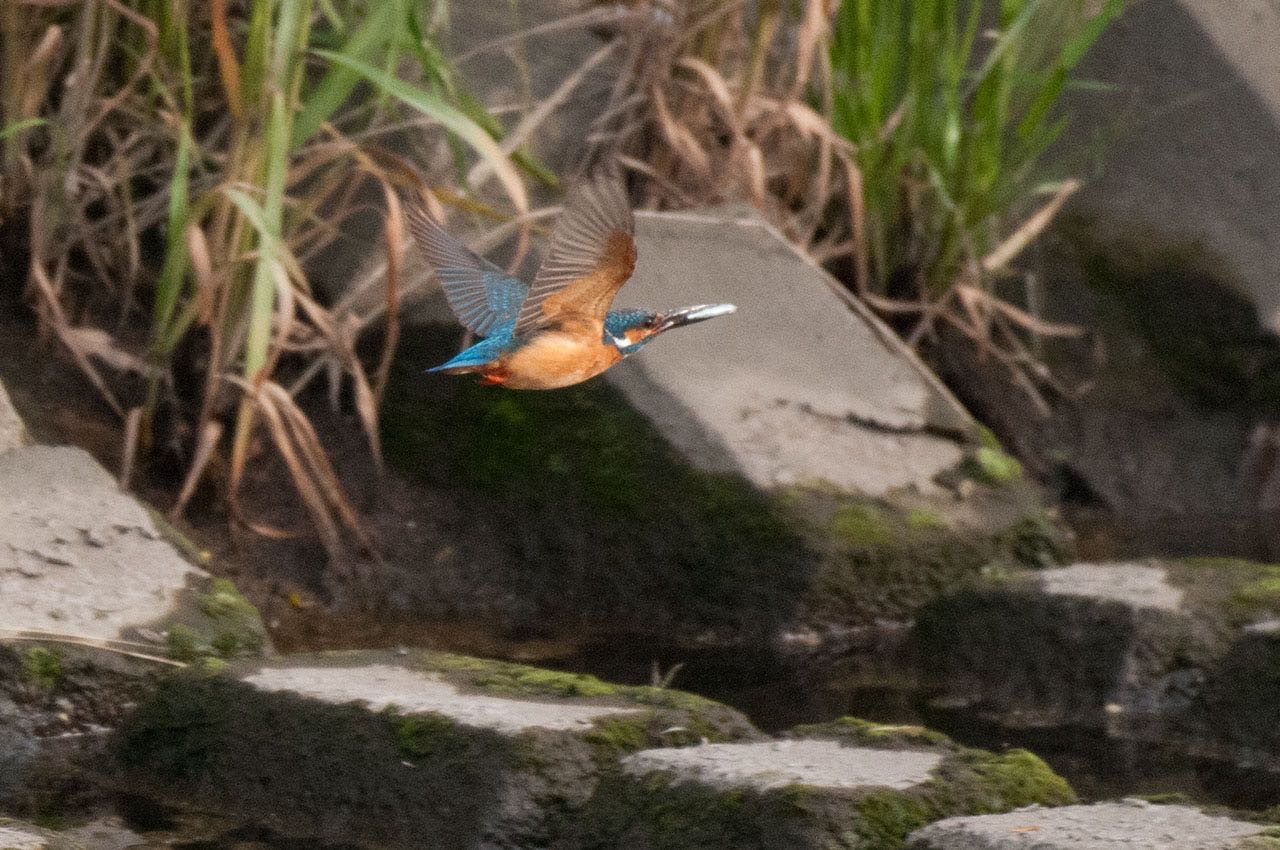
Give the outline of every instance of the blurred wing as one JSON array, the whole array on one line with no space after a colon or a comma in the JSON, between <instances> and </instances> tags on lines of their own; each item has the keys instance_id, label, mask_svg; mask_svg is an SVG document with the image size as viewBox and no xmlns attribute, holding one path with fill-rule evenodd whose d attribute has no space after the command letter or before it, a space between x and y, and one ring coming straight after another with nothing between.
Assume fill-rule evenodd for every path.
<instances>
[{"instance_id":1,"label":"blurred wing","mask_svg":"<svg viewBox=\"0 0 1280 850\"><path fill-rule=\"evenodd\" d=\"M529 289L520 281L506 274L503 270L464 247L435 222L421 205L411 201L405 205L410 231L440 281L450 307L463 325L480 336L488 336L495 326L514 321Z\"/></svg>"},{"instance_id":2,"label":"blurred wing","mask_svg":"<svg viewBox=\"0 0 1280 850\"><path fill-rule=\"evenodd\" d=\"M530 288L528 297L520 308L515 329L516 336L524 336L554 323L564 314L579 314L601 322L617 292L633 272L636 255L633 233L634 225L631 209L619 176L606 172L580 185L570 194L555 228L549 251Z\"/></svg>"}]
</instances>

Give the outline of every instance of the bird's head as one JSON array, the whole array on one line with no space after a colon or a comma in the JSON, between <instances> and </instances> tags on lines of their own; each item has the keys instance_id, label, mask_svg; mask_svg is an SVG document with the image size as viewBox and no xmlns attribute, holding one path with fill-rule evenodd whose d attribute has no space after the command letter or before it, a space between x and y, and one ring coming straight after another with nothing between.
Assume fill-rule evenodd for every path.
<instances>
[{"instance_id":1,"label":"bird's head","mask_svg":"<svg viewBox=\"0 0 1280 850\"><path fill-rule=\"evenodd\" d=\"M614 344L624 357L634 353L655 337L665 331L735 312L736 306L731 303L693 306L666 312L655 312L636 310L611 312L605 318L605 341Z\"/></svg>"}]
</instances>

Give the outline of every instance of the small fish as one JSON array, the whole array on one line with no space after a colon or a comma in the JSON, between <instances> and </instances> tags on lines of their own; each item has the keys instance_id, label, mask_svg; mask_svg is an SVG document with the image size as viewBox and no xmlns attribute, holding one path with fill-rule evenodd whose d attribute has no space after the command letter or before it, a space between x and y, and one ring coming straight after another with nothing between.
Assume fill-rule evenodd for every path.
<instances>
[{"instance_id":1,"label":"small fish","mask_svg":"<svg viewBox=\"0 0 1280 850\"><path fill-rule=\"evenodd\" d=\"M580 383L605 371L665 331L735 312L734 304L700 305L667 312L608 310L621 286L631 277L636 262L633 215L619 177L605 172L577 186L570 194L554 231L549 251L530 286L460 245L416 202L406 206L411 233L439 279L451 309L465 327L484 339L429 372L452 374L477 373L484 383L519 389L554 389Z\"/></svg>"}]
</instances>

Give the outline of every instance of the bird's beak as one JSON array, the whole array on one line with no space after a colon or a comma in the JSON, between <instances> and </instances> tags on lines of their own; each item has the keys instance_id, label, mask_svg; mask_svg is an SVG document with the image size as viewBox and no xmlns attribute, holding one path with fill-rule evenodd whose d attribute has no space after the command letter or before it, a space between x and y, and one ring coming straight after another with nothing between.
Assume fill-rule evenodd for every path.
<instances>
[{"instance_id":1,"label":"bird's beak","mask_svg":"<svg viewBox=\"0 0 1280 850\"><path fill-rule=\"evenodd\" d=\"M674 328L696 323L735 312L737 308L732 304L713 304L711 305L700 305L686 308L663 315L662 319L655 332L663 332Z\"/></svg>"}]
</instances>

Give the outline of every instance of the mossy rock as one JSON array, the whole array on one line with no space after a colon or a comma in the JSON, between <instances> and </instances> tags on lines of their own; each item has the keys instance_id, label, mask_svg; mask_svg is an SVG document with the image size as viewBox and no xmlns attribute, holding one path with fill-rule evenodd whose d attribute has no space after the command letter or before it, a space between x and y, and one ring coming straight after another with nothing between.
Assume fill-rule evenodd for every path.
<instances>
[{"instance_id":1,"label":"mossy rock","mask_svg":"<svg viewBox=\"0 0 1280 850\"><path fill-rule=\"evenodd\" d=\"M1267 618L1280 618L1280 564L1270 564L1234 558L1186 558L1164 561L1170 582L1186 591L1188 608L1207 621L1215 622L1228 629L1233 629Z\"/></svg>"},{"instance_id":2,"label":"mossy rock","mask_svg":"<svg viewBox=\"0 0 1280 850\"><path fill-rule=\"evenodd\" d=\"M616 772L619 758L638 749L688 744L703 738L719 740L755 739L761 736L740 714L708 700L674 691L611 685L594 678L434 652L395 653L370 651L297 656L269 662L236 661L218 676L190 670L162 682L117 732L114 747L118 786L167 806L203 813L230 828L238 824L256 825L299 840L347 842L360 847L418 847L426 835L436 847L541 846L589 799L600 777ZM294 667L343 671L330 681L359 681L361 667L373 667L372 683L390 666L455 686L457 702L433 711L411 702L381 704L382 692L369 691L373 704L308 696L235 678ZM565 712L597 705L592 722L559 728L490 724L490 704L466 713L467 692L487 701L500 696L509 706L553 702Z\"/></svg>"},{"instance_id":3,"label":"mossy rock","mask_svg":"<svg viewBox=\"0 0 1280 850\"><path fill-rule=\"evenodd\" d=\"M52 641L36 644L24 642L13 645L0 644L0 703L7 707L0 715L0 810L45 824L81 816L102 798L96 777L103 762L103 737L89 732L117 725L130 706L139 702L170 668L143 659L97 647Z\"/></svg>"},{"instance_id":4,"label":"mossy rock","mask_svg":"<svg viewBox=\"0 0 1280 850\"><path fill-rule=\"evenodd\" d=\"M888 620L909 621L929 600L973 585L989 572L1057 564L1068 555L1062 532L1040 511L1013 512L1009 523L990 532L959 526L936 509L798 487L789 495L792 505L802 505L805 516L829 518L824 536L810 532L810 544L825 553L805 605L808 619L845 625Z\"/></svg>"},{"instance_id":5,"label":"mossy rock","mask_svg":"<svg viewBox=\"0 0 1280 850\"><path fill-rule=\"evenodd\" d=\"M415 663L428 670L442 674L448 680L463 687L500 695L529 698L538 697L586 697L605 698L660 708L712 715L728 729L738 725L740 716L722 704L698 695L674 689L609 683L591 675L552 670L499 660L479 658L435 651L424 651L416 654Z\"/></svg>"},{"instance_id":6,"label":"mossy rock","mask_svg":"<svg viewBox=\"0 0 1280 850\"><path fill-rule=\"evenodd\" d=\"M846 717L836 723L793 729L794 736L825 738L847 745L935 752L942 761L922 784L900 790L878 787L835 789L793 784L767 789L706 784L668 771L617 774L604 779L571 830L552 846L562 849L632 847L656 850L792 850L892 850L903 847L908 833L943 817L1001 812L1032 804L1061 805L1077 800L1069 784L1031 753L1019 749L998 754L960 747L942 735L928 730L886 727Z\"/></svg>"},{"instance_id":7,"label":"mossy rock","mask_svg":"<svg viewBox=\"0 0 1280 850\"><path fill-rule=\"evenodd\" d=\"M468 379L425 381L421 369L449 357L457 331L426 325L405 338L383 409L382 439L389 461L422 487L447 494L462 513L472 514L511 561L508 590L537 610L536 623L607 623L621 632L706 633L763 637L792 615L814 569L815 559L788 518L777 511L768 498L734 475L699 472L683 461L662 436L608 382L596 381L552 393L514 392L482 386Z\"/></svg>"},{"instance_id":8,"label":"mossy rock","mask_svg":"<svg viewBox=\"0 0 1280 850\"><path fill-rule=\"evenodd\" d=\"M801 725L790 730L789 735L794 737L836 740L855 746L892 749L906 749L922 747L952 747L952 741L943 733L917 725L900 725L876 723L859 718L846 716L827 723Z\"/></svg>"},{"instance_id":9,"label":"mossy rock","mask_svg":"<svg viewBox=\"0 0 1280 850\"><path fill-rule=\"evenodd\" d=\"M1275 722L1275 707L1280 701L1280 567L1232 559L1170 559L1111 566L1117 570L1163 571L1163 580L1181 592L1181 598L1150 605L1140 592L1126 599L1092 595L1098 588L1075 594L1046 592L1034 571L1011 571L933 601L922 609L909 642L925 687L934 692L939 705L962 706L1008 726L1090 726L1120 739L1157 740L1167 751L1182 747L1189 755L1271 770L1280 767L1280 729Z\"/></svg>"},{"instance_id":10,"label":"mossy rock","mask_svg":"<svg viewBox=\"0 0 1280 850\"><path fill-rule=\"evenodd\" d=\"M595 381L552 393L518 393L482 386L470 380L427 380L421 370L450 356L456 345L456 329L422 325L403 342L384 406L382 437L389 461L422 488L446 496L461 516L472 517L464 533L481 534L504 596L520 601L503 621L512 632L565 635L601 644L611 635L652 635L669 645L762 645L796 622L849 626L909 618L928 599L977 577L991 561L1047 563L1062 558L1061 536L1017 474L1015 462L994 443L971 446L977 466L977 491L997 493L1003 525L980 529L952 520L954 499L872 499L836 491L818 483L765 494L738 475L697 470L607 381Z\"/></svg>"},{"instance_id":11,"label":"mossy rock","mask_svg":"<svg viewBox=\"0 0 1280 850\"><path fill-rule=\"evenodd\" d=\"M157 646L156 652L179 662L216 667L219 661L268 655L274 651L259 611L238 589L231 579L199 573L190 576L172 611L154 623L127 630L126 637L139 641L163 640L163 646Z\"/></svg>"}]
</instances>

